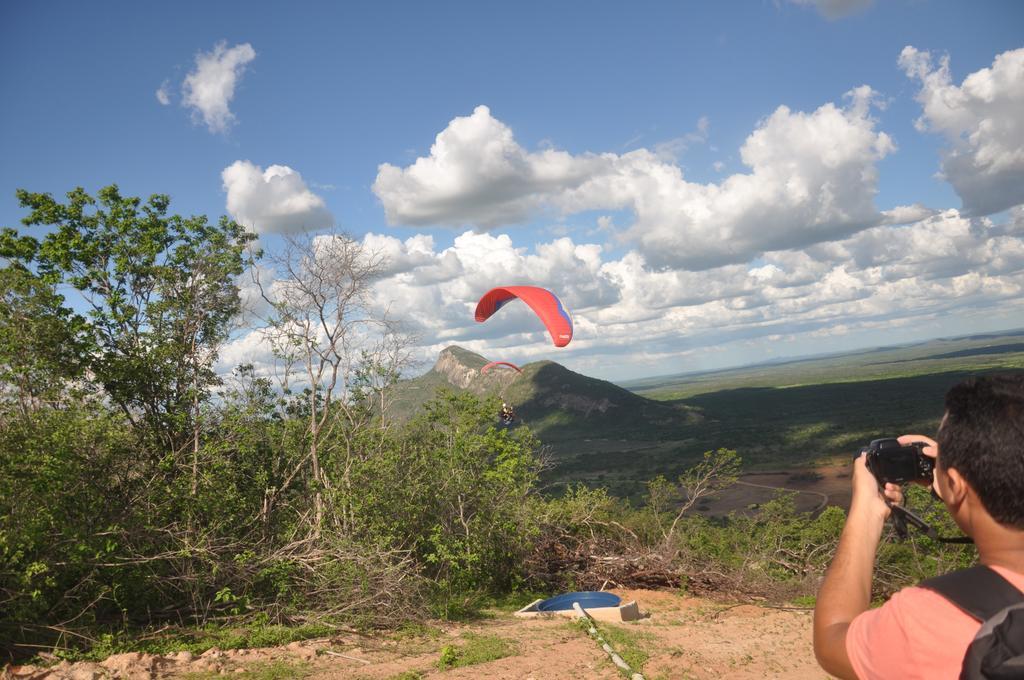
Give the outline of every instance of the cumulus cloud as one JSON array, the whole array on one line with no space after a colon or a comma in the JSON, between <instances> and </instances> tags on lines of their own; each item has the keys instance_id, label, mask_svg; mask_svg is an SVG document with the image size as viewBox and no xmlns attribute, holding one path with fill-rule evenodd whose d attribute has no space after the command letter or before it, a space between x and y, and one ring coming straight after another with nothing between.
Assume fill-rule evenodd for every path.
<instances>
[{"instance_id":1,"label":"cumulus cloud","mask_svg":"<svg viewBox=\"0 0 1024 680\"><path fill-rule=\"evenodd\" d=\"M417 236L403 241L387 235L368 234L362 243L369 251L385 255L390 262L387 276L376 284L374 293L377 309L386 309L396 318L404 319L420 335L442 345L457 342L471 348L482 349L481 343L496 341L502 345L535 345L539 350L550 344L543 326L525 305L509 305L485 324L475 323L473 313L477 300L490 288L502 285L530 284L555 290L567 307L574 310L584 310L615 303L618 294L613 283L600 272L602 247L592 244L576 244L566 237L539 244L531 251L513 246L511 236L469 232L459 235L450 247L437 250L429 237Z\"/></svg>"},{"instance_id":2,"label":"cumulus cloud","mask_svg":"<svg viewBox=\"0 0 1024 680\"><path fill-rule=\"evenodd\" d=\"M594 210L631 210L636 218L624 237L635 244L649 266L701 269L746 261L766 250L790 248L844 236L887 220L873 205L877 179L876 162L896 148L886 133L876 131L870 111L876 93L864 85L848 93L845 107L829 103L808 114L781 107L760 123L741 148L741 158L751 172L733 174L719 183L704 184L685 181L681 168L660 152L641 149L622 154L570 154L552 149L530 153L515 141L512 131L481 105L468 117L455 119L437 137L429 155L404 168L381 164L374 186L390 224L470 225L486 228L524 220L550 209L565 214ZM706 138L707 120L701 119L696 136Z\"/></svg>"},{"instance_id":3,"label":"cumulus cloud","mask_svg":"<svg viewBox=\"0 0 1024 680\"><path fill-rule=\"evenodd\" d=\"M917 122L918 129L935 131L945 136L950 145L943 154L942 171L962 199L964 212L971 215L987 215L1024 203L1024 100L1024 48L1008 51L996 56L992 65L968 75L959 86L953 83L948 55L942 57L936 67L931 53L907 46L901 52L898 62L908 76L920 82L921 88L917 96L924 112Z\"/></svg>"},{"instance_id":4,"label":"cumulus cloud","mask_svg":"<svg viewBox=\"0 0 1024 680\"><path fill-rule=\"evenodd\" d=\"M156 89L155 95L158 101L161 105L166 106L170 104L170 96L169 81L165 80L157 90Z\"/></svg>"},{"instance_id":5,"label":"cumulus cloud","mask_svg":"<svg viewBox=\"0 0 1024 680\"><path fill-rule=\"evenodd\" d=\"M546 199L559 192L578 185L607 165L611 156L606 159L594 156L575 158L565 152L548 149L530 154L516 142L510 128L493 117L487 106L478 106L470 116L455 118L436 138L428 157L417 159L413 165L403 169L387 163L381 164L372 189L382 202L389 223L412 225L445 224L459 226L470 224L485 227L492 227L525 219L545 204Z\"/></svg>"},{"instance_id":6,"label":"cumulus cloud","mask_svg":"<svg viewBox=\"0 0 1024 680\"><path fill-rule=\"evenodd\" d=\"M670 358L674 370L686 370L722 351L740 352L746 358L781 347L812 353L825 336L868 334L889 341L895 329L940 324L942 319L961 319L965 325L1001 316L1010 322L1024 318L1024 214L1018 209L997 221L946 210L905 225L880 224L842 239L802 249L768 251L751 263L721 265L701 272L652 269L638 250L612 257L601 246L562 238L528 247L517 246L509 234L464 232L449 247L438 247L431 236L418 234L402 240L385 234L366 234L361 245L387 262L383 276L372 285L372 307L402 321L422 338L419 356L430 362L443 347L456 343L490 358L517 362L551 358L594 375L625 378L640 372L665 373ZM472 319L476 301L487 289L502 284L532 284L554 289L572 314L577 332L567 348L555 350L541 323L524 304L510 304L481 325ZM254 334L237 338L223 349L219 367L224 373L238 363L256 362L261 374L269 375L276 365L267 338ZM270 271L260 270L272 297L286 288Z\"/></svg>"},{"instance_id":7,"label":"cumulus cloud","mask_svg":"<svg viewBox=\"0 0 1024 680\"><path fill-rule=\"evenodd\" d=\"M252 365L257 375L264 377L272 377L276 375L279 366L274 354L274 348L267 335L259 330L253 330L229 341L220 349L216 366L216 371L222 375L230 374L239 365Z\"/></svg>"},{"instance_id":8,"label":"cumulus cloud","mask_svg":"<svg viewBox=\"0 0 1024 680\"><path fill-rule=\"evenodd\" d=\"M1008 233L1002 225L998 226L989 221L969 218L954 210L948 210L904 228L881 227L867 230L850 239L823 247L816 252L826 261L846 263L861 273L870 284L904 280L932 281L976 274L992 277L1010 275L1020 280L1024 266L1024 240Z\"/></svg>"},{"instance_id":9,"label":"cumulus cloud","mask_svg":"<svg viewBox=\"0 0 1024 680\"><path fill-rule=\"evenodd\" d=\"M883 218L882 224L898 225L903 224L907 224L925 219L937 213L937 211L928 208L920 204L914 204L909 206L897 206L882 213Z\"/></svg>"},{"instance_id":10,"label":"cumulus cloud","mask_svg":"<svg viewBox=\"0 0 1024 680\"><path fill-rule=\"evenodd\" d=\"M814 338L825 335L881 332L959 315L982 314L1024 318L1024 217L1018 209L998 222L946 209L905 224L879 224L842 238L801 249L766 251L754 262L724 265L701 271L653 269L638 249L610 259L603 247L562 238L528 248L518 247L507 234L464 232L448 248L437 248L430 237L419 235L403 240L384 235L366 235L364 245L393 261L387 275L374 286L376 305L411 323L424 339L423 357L431 357L448 344L457 343L490 358L522 362L550 357L591 374L628 376L630 370L652 371L642 366L671 357L699 357L731 343L774 345L802 340L813 352ZM482 325L472 320L476 299L492 286L519 283L539 285L555 290L572 313L577 333L567 349L554 350L541 324L524 305L509 305ZM902 217L909 218L915 211L908 207Z\"/></svg>"},{"instance_id":11,"label":"cumulus cloud","mask_svg":"<svg viewBox=\"0 0 1024 680\"><path fill-rule=\"evenodd\" d=\"M845 17L866 9L872 5L874 0L789 0L791 3L803 6L811 6L815 8L819 14L829 20L834 20Z\"/></svg>"},{"instance_id":12,"label":"cumulus cloud","mask_svg":"<svg viewBox=\"0 0 1024 680\"><path fill-rule=\"evenodd\" d=\"M191 108L194 120L201 120L212 134L226 132L235 121L235 117L229 106L234 96L236 87L243 74L248 63L256 57L256 52L248 42L228 48L225 42L219 42L210 53L199 52L195 58L195 69L186 76L182 86L182 105Z\"/></svg>"},{"instance_id":13,"label":"cumulus cloud","mask_svg":"<svg viewBox=\"0 0 1024 680\"><path fill-rule=\"evenodd\" d=\"M843 236L878 223L883 219L873 205L877 181L876 162L896 148L887 134L875 131L869 109L875 93L865 85L848 93L848 107L826 104L811 113L796 112L781 106L758 126L741 147L741 159L752 171L731 175L718 184L687 183L677 166L634 168L617 187L606 181L595 181L591 190L631 194L623 197L638 216L628 233L652 266L700 269L735 262L744 262L764 251L798 247Z\"/></svg>"},{"instance_id":14,"label":"cumulus cloud","mask_svg":"<svg viewBox=\"0 0 1024 680\"><path fill-rule=\"evenodd\" d=\"M434 249L433 238L429 235L418 234L404 241L390 236L368 233L363 240L363 245L367 251L383 261L383 276L390 276L410 271L414 269L435 267L438 263ZM458 275L458 269L453 274ZM434 282L439 282L435 277Z\"/></svg>"},{"instance_id":15,"label":"cumulus cloud","mask_svg":"<svg viewBox=\"0 0 1024 680\"><path fill-rule=\"evenodd\" d=\"M1005 233L1024 236L1024 204L1013 208L1010 212L1010 218L1004 226Z\"/></svg>"},{"instance_id":16,"label":"cumulus cloud","mask_svg":"<svg viewBox=\"0 0 1024 680\"><path fill-rule=\"evenodd\" d=\"M246 160L240 160L225 168L221 173L224 190L227 194L227 210L237 222L259 233L294 233L302 231L313 231L330 227L334 221L322 198L310 191L298 172L285 165L271 165L266 170Z\"/></svg>"}]
</instances>

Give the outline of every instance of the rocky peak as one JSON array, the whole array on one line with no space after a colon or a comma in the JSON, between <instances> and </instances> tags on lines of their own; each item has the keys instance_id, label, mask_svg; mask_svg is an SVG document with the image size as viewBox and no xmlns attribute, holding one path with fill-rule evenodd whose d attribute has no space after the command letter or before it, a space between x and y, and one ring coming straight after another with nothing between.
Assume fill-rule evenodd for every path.
<instances>
[{"instance_id":1,"label":"rocky peak","mask_svg":"<svg viewBox=\"0 0 1024 680\"><path fill-rule=\"evenodd\" d=\"M432 370L442 376L450 383L462 389L467 389L479 374L479 370L487 363L486 359L474 353L457 346L449 346L441 352Z\"/></svg>"}]
</instances>

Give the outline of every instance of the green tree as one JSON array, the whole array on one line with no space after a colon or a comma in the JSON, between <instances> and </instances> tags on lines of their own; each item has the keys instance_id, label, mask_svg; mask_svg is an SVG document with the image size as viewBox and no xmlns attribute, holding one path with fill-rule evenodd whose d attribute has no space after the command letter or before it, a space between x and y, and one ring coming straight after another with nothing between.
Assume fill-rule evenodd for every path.
<instances>
[{"instance_id":1,"label":"green tree","mask_svg":"<svg viewBox=\"0 0 1024 680\"><path fill-rule=\"evenodd\" d=\"M540 466L535 454L538 443L524 427L511 432L494 427L497 402L480 400L472 395L444 392L424 406L423 411L379 453L359 465L356 488L362 490L352 501L361 539L409 548L437 587L441 611L446 614L462 599L484 591L504 591L521 579L523 562L536 528L534 508L530 504Z\"/></svg>"},{"instance_id":2,"label":"green tree","mask_svg":"<svg viewBox=\"0 0 1024 680\"><path fill-rule=\"evenodd\" d=\"M55 292L54 287L21 266L10 264L0 269L0 400L8 399L17 404L19 412L24 416L46 404L62 402L68 382L81 377L86 340L84 319L64 306L64 298Z\"/></svg>"},{"instance_id":3,"label":"green tree","mask_svg":"<svg viewBox=\"0 0 1024 680\"><path fill-rule=\"evenodd\" d=\"M742 462L736 451L722 448L712 451L705 451L702 461L687 469L674 484L661 475L648 482L647 505L653 515L665 547L670 547L676 531L685 514L702 499L732 485L738 478Z\"/></svg>"},{"instance_id":4,"label":"green tree","mask_svg":"<svg viewBox=\"0 0 1024 680\"><path fill-rule=\"evenodd\" d=\"M170 199L165 195L153 195L144 203L137 197L123 197L114 184L91 196L80 187L68 193L64 204L45 193L16 192L21 205L31 212L22 222L28 227L47 226L51 230L39 240L7 228L0 237L0 254L14 267L33 272L45 284L74 288L88 309L84 336L89 345L81 354L87 370L132 423L157 437L166 449L178 454L189 444L198 451L200 406L218 380L212 368L219 347L229 335L231 319L239 312L240 300L235 280L244 270L243 251L254 236L226 217L214 226L203 216L167 215ZM56 323L66 323L73 315L55 313L48 316Z\"/></svg>"},{"instance_id":5,"label":"green tree","mask_svg":"<svg viewBox=\"0 0 1024 680\"><path fill-rule=\"evenodd\" d=\"M260 270L253 267L254 280L270 310L261 330L285 365L280 388L289 394L294 380L306 387L293 401L295 415L301 413L306 422L304 444L306 451L278 489L268 490L268 503L273 506L292 484L307 482L314 502L312 532L319 533L328 522L345 534L355 530L349 499L354 498L353 468L365 454L365 428L384 423L388 390L408 361L407 338L386 315L371 304L371 287L387 266L384 257L344 234L332 233L315 236L307 234L286 238L282 252L268 256L266 263L275 278L271 284L259 280ZM326 517L325 495L339 501L331 504L332 516ZM381 406L369 409L371 398Z\"/></svg>"}]
</instances>

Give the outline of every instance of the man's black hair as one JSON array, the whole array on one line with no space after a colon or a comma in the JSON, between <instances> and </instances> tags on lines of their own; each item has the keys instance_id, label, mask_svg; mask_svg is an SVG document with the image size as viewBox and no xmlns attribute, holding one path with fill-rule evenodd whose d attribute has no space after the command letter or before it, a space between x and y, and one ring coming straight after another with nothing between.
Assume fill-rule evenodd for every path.
<instances>
[{"instance_id":1,"label":"man's black hair","mask_svg":"<svg viewBox=\"0 0 1024 680\"><path fill-rule=\"evenodd\" d=\"M990 515L1002 525L1024 530L1024 372L970 378L953 387L945 397L946 418L938 433L939 461L943 468L955 468L969 483Z\"/></svg>"}]
</instances>

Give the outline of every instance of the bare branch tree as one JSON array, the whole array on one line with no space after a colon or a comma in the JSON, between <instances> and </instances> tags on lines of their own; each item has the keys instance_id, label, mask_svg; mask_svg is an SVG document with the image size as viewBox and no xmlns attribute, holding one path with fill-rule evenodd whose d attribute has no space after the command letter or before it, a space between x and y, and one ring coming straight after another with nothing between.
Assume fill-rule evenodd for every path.
<instances>
[{"instance_id":1,"label":"bare branch tree","mask_svg":"<svg viewBox=\"0 0 1024 680\"><path fill-rule=\"evenodd\" d=\"M361 454L354 447L352 434L369 423L364 402L370 392L380 407L373 417L385 419L388 402L388 388L409 358L409 340L385 312L371 305L372 287L387 266L384 257L344 234L287 236L284 250L263 260L275 271L276 279L267 284L256 274L254 280L271 311L262 330L277 355L296 368L295 382L305 387L306 427L306 453L276 492L281 493L307 467L314 486L314 533L322 530L325 517L324 494L340 484L343 490L337 521L342 533L352 530L351 504L345 500L351 493L351 468L354 457ZM329 472L323 467L328 447L338 460L337 469ZM288 388L292 382L291 371L285 370L283 388Z\"/></svg>"},{"instance_id":2,"label":"bare branch tree","mask_svg":"<svg viewBox=\"0 0 1024 680\"><path fill-rule=\"evenodd\" d=\"M736 452L726 449L705 452L702 461L685 471L678 479L678 483L674 484L660 477L649 484L649 505L653 511L666 548L670 546L680 521L700 500L733 484L738 477L741 461ZM674 518L667 529L663 525L661 515L670 496L681 497L681 501L676 509Z\"/></svg>"}]
</instances>

